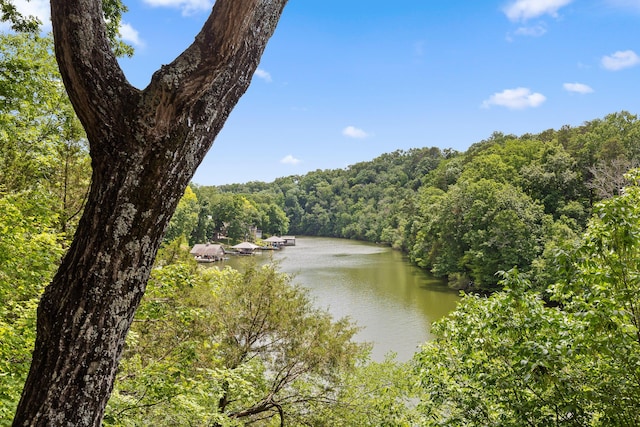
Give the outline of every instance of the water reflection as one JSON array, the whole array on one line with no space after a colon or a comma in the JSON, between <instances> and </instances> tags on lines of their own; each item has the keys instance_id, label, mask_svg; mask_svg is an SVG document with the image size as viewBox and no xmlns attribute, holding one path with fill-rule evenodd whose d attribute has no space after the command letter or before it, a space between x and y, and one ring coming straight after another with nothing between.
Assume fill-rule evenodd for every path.
<instances>
[{"instance_id":1,"label":"water reflection","mask_svg":"<svg viewBox=\"0 0 640 427\"><path fill-rule=\"evenodd\" d=\"M372 356L374 360L382 360L387 352L396 352L399 360L408 360L422 343L431 338L430 327L431 323L449 313L455 306L459 298L456 292L449 290L443 283L406 261L400 253L387 248L365 243L341 239L306 237L298 237L295 246L285 248L279 251L266 251L253 257L260 262L277 261L280 270L294 276L294 282L309 289L318 307L326 308L336 318L348 316L364 329L357 335L357 340L372 342L374 346ZM241 266L242 257L231 257L225 264L237 268Z\"/></svg>"}]
</instances>

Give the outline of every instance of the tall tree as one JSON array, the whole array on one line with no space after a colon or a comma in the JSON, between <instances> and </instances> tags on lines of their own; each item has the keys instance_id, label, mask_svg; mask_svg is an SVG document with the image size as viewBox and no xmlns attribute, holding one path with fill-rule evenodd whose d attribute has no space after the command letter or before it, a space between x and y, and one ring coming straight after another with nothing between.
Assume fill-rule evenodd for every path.
<instances>
[{"instance_id":1,"label":"tall tree","mask_svg":"<svg viewBox=\"0 0 640 427\"><path fill-rule=\"evenodd\" d=\"M189 181L241 95L246 91L266 45L282 13L287 0L216 0L211 14L192 44L170 64L157 71L146 89L140 91L128 83L112 50L100 0L51 0L51 7L56 56L64 82L75 110L85 129L89 143L93 169L91 190L73 241L56 275L43 294L38 310L37 336L30 370L13 425L100 425L113 382L125 337L145 288L156 252L172 214Z\"/></svg>"},{"instance_id":2,"label":"tall tree","mask_svg":"<svg viewBox=\"0 0 640 427\"><path fill-rule=\"evenodd\" d=\"M355 364L369 353L369 345L351 341L358 328L348 319L333 320L327 311L314 308L307 290L291 283L291 277L278 272L275 265L258 266L250 262L244 265L242 272L233 269L197 268L190 263L180 262L154 269L128 341L113 398L109 403L105 423L109 425L183 425L186 417L192 425L237 426L236 420L257 425L310 425L309 405L325 409L350 403L337 400L336 392L342 385L342 377L354 372ZM173 256L166 260L167 251L160 258L171 263Z\"/></svg>"},{"instance_id":3,"label":"tall tree","mask_svg":"<svg viewBox=\"0 0 640 427\"><path fill-rule=\"evenodd\" d=\"M570 243L556 253L554 261L555 274L546 276L554 280L543 294L533 290L530 280L516 269L503 274L505 289L487 298L467 294L448 318L436 323L434 332L438 338L426 344L414 359L427 397L419 405L425 417L424 426L478 425L492 426L640 426L640 289L638 285L640 273L640 171L634 170L625 176L630 184L621 195L597 204L580 242L572 249ZM542 296L554 302L551 306Z\"/></svg>"}]
</instances>

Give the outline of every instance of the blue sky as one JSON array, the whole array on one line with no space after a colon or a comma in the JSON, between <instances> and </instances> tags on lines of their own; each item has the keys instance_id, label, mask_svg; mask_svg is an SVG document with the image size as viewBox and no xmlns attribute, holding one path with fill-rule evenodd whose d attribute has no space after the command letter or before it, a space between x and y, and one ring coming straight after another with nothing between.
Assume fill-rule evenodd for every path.
<instances>
[{"instance_id":1,"label":"blue sky","mask_svg":"<svg viewBox=\"0 0 640 427\"><path fill-rule=\"evenodd\" d=\"M318 169L342 168L400 149L436 146L464 151L472 144L487 138L495 131L520 135L568 125L575 126L623 109L637 115L640 111L640 0L440 0L397 0L393 2L377 0L290 0L250 87L234 111L193 179L200 185L215 185L256 180L269 182L278 177L305 173ZM212 0L124 0L130 10L125 16L121 35L136 47L135 57L120 62L131 84L143 88L156 68L173 60L193 39L212 8ZM30 1L30 8L46 5L46 0Z\"/></svg>"}]
</instances>

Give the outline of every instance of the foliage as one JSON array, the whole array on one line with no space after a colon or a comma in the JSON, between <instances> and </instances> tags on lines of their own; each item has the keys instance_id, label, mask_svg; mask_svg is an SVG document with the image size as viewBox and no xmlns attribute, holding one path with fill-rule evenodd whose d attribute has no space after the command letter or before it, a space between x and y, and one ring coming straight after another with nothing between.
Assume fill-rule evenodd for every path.
<instances>
[{"instance_id":1,"label":"foliage","mask_svg":"<svg viewBox=\"0 0 640 427\"><path fill-rule=\"evenodd\" d=\"M384 154L370 162L361 162L342 170L313 171L303 176L293 176L278 179L271 184L258 183L238 184L218 187L218 191L268 199L284 210L288 221L288 229L291 234L318 235L352 238L386 243L404 249L404 228L409 221L414 207L412 201L416 189L420 187L423 176L435 168L445 154L437 148L422 148Z\"/></svg>"},{"instance_id":2,"label":"foliage","mask_svg":"<svg viewBox=\"0 0 640 427\"><path fill-rule=\"evenodd\" d=\"M0 35L0 191L13 192L42 188L56 195L50 206L58 217L60 231L72 231L84 205L85 197L88 190L91 171L84 133L68 99L59 75L57 65L52 54L52 41L50 37L44 38L30 34Z\"/></svg>"},{"instance_id":3,"label":"foliage","mask_svg":"<svg viewBox=\"0 0 640 427\"><path fill-rule=\"evenodd\" d=\"M267 425L271 419L304 420L311 416L308 411L310 404L319 407L335 405L335 392L340 386L340 378L355 369L355 362L367 352L367 347L350 341L357 329L348 319L333 321L327 312L313 308L306 291L291 284L288 276L278 273L274 266L257 267L249 264L244 272L229 269L200 269L192 264L174 263L155 270L129 336L114 395L110 402L105 420L106 425L141 425L145 424L174 425L236 425L239 420Z\"/></svg>"},{"instance_id":4,"label":"foliage","mask_svg":"<svg viewBox=\"0 0 640 427\"><path fill-rule=\"evenodd\" d=\"M107 35L111 43L114 54L119 57L126 56L130 57L133 55L134 51L133 47L122 40L120 32L120 29L122 21L122 15L129 10L122 0L102 0L102 7L106 24Z\"/></svg>"},{"instance_id":5,"label":"foliage","mask_svg":"<svg viewBox=\"0 0 640 427\"><path fill-rule=\"evenodd\" d=\"M415 359L426 395L420 406L426 425L493 425L497 426L550 425L632 426L640 423L637 410L640 406L640 280L640 186L640 174L635 172L628 177L634 185L626 189L623 195L599 204L579 247L569 254L559 257L563 261L555 275L559 280L548 289L554 306L547 305L539 293L532 290L530 281L516 270L503 274L505 289L487 298L467 295L450 317L438 323L434 330L439 338L425 345Z\"/></svg>"},{"instance_id":6,"label":"foliage","mask_svg":"<svg viewBox=\"0 0 640 427\"><path fill-rule=\"evenodd\" d=\"M30 355L35 338L35 311L41 292L50 280L58 265L63 252L60 235L54 229L56 218L50 214L49 206L52 202L49 195L37 190L32 190L9 195L0 193L0 400L0 425L10 424L30 365Z\"/></svg>"},{"instance_id":7,"label":"foliage","mask_svg":"<svg viewBox=\"0 0 640 427\"><path fill-rule=\"evenodd\" d=\"M58 267L66 241L73 232L77 215L82 209L90 175L88 156L84 143L84 135L64 91L53 56L51 39L33 34L0 35L0 326L0 425L9 424L19 398L30 364L30 356L35 338L36 308L40 295Z\"/></svg>"},{"instance_id":8,"label":"foliage","mask_svg":"<svg viewBox=\"0 0 640 427\"><path fill-rule=\"evenodd\" d=\"M146 296L129 338L116 392L109 406L107 425L188 424L239 425L246 422L267 425L281 422L317 425L416 425L420 416L411 404L424 392L419 408L425 425L637 425L640 390L638 271L640 220L638 173L622 176L629 167L638 164L640 126L637 117L623 111L578 126L518 137L496 133L463 153L429 148L395 152L339 170L318 171L265 183L187 188L172 221ZM35 313L38 297L53 275L83 207L91 173L85 137L63 89L53 57L51 39L30 34L1 35L0 52L0 424L9 424L28 370L35 331ZM441 338L425 347L415 360L423 391L414 389L415 377L392 360L371 364L362 346L350 342L356 327L346 320L335 321L312 307L307 294L271 267L238 271L199 270L184 249L222 233L243 240L253 225L268 234L301 233L354 238L386 243L403 250L420 266L483 289L496 290L498 270L511 270L499 284L507 287L489 298L466 296L456 313L435 328ZM115 36L123 5L117 0L104 2L111 38ZM25 25L8 1L0 0L3 16ZM596 214L580 241L590 213Z\"/></svg>"},{"instance_id":9,"label":"foliage","mask_svg":"<svg viewBox=\"0 0 640 427\"><path fill-rule=\"evenodd\" d=\"M128 10L125 4L120 0L102 0L102 6L107 29L107 35L112 45L114 53L118 56L133 56L133 48L122 40L120 36L120 27L122 19L122 14ZM42 24L35 16L24 16L19 12L11 0L0 0L0 22L9 22L13 31L27 33L35 34L39 31Z\"/></svg>"},{"instance_id":10,"label":"foliage","mask_svg":"<svg viewBox=\"0 0 640 427\"><path fill-rule=\"evenodd\" d=\"M363 361L359 368L344 375L335 394L335 403L331 405L315 404L310 404L308 418L300 421L301 425L348 427L384 427L415 426L421 418L417 411L415 402L420 398L420 392L416 386L419 379L415 376L409 363L398 363L391 355L381 362Z\"/></svg>"},{"instance_id":11,"label":"foliage","mask_svg":"<svg viewBox=\"0 0 640 427\"><path fill-rule=\"evenodd\" d=\"M180 200L168 226L164 239L165 242L171 241L181 237L188 238L198 222L199 209L198 199L196 195L189 185L185 190L183 197Z\"/></svg>"},{"instance_id":12,"label":"foliage","mask_svg":"<svg viewBox=\"0 0 640 427\"><path fill-rule=\"evenodd\" d=\"M338 425L383 425L381 420L400 420L410 416L408 381L405 368L390 360L377 364L366 361L367 347L349 341L356 329L348 320L332 321L326 312L313 308L305 290L290 285L288 277L277 273L273 266L262 269L250 265L245 272L199 269L188 253L186 241L177 239L159 252L156 269L127 341L127 348L118 377L119 382L109 405L105 425L185 425L213 423L222 426L243 425L246 419L267 425L271 419L280 417L280 407L287 421L298 423L332 420ZM10 424L29 366L29 357L35 336L35 312L39 295L55 270L63 250L59 239L51 227L56 221L43 194L29 193L0 197L0 303L0 376L0 424ZM240 345L243 337L253 337L251 341ZM262 422L260 414L268 415Z\"/></svg>"},{"instance_id":13,"label":"foliage","mask_svg":"<svg viewBox=\"0 0 640 427\"><path fill-rule=\"evenodd\" d=\"M11 0L0 0L0 21L5 22L10 22L12 30L19 32L36 33L42 23L36 18L32 16L22 16L17 9Z\"/></svg>"},{"instance_id":14,"label":"foliage","mask_svg":"<svg viewBox=\"0 0 640 427\"><path fill-rule=\"evenodd\" d=\"M200 208L197 224L190 233L190 244L208 242L216 240L216 236L224 236L236 241L249 239L253 233L252 229L258 229L267 235L283 235L289 230L289 221L283 209L275 200L275 196L263 194L245 194L221 193L212 187L203 187L193 186L200 202Z\"/></svg>"},{"instance_id":15,"label":"foliage","mask_svg":"<svg viewBox=\"0 0 640 427\"><path fill-rule=\"evenodd\" d=\"M428 257L421 263L439 276L450 276L459 275L467 277L469 281L484 288L488 288L496 283L495 272L501 270L507 270L516 266L527 268L542 250L542 246L545 218L543 208L521 191L509 184L485 179L473 182L463 181L450 187L449 191L441 198L435 207L427 202L420 204L427 207L423 222L427 229L420 229L412 255L427 253Z\"/></svg>"}]
</instances>

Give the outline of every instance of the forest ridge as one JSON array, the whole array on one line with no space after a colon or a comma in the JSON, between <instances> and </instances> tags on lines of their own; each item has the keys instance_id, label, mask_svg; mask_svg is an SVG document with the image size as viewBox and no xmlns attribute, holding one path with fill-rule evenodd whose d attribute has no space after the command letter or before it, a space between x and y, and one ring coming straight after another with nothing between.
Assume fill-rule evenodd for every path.
<instances>
[{"instance_id":1,"label":"forest ridge","mask_svg":"<svg viewBox=\"0 0 640 427\"><path fill-rule=\"evenodd\" d=\"M596 202L618 194L626 184L624 174L640 162L640 124L636 115L623 111L573 127L565 126L557 130L550 129L538 134L508 135L497 132L463 152L433 147L412 149L384 154L370 161L354 164L344 169L324 170L280 178L270 183L256 182L210 187L193 185L191 213L199 212L197 223L194 218L184 231L184 221L174 221L168 239L176 237L178 226L192 244L210 240L214 233L231 224L231 237L239 237L247 232L238 223L259 226L267 235L288 233L302 235L337 237L368 241L392 246L407 253L412 261L438 276L447 277L453 287L495 290L499 279L495 273L516 267L543 281L549 279L548 266L554 262L555 250L571 241L576 241L583 232ZM175 215L184 215L184 203Z\"/></svg>"}]
</instances>

